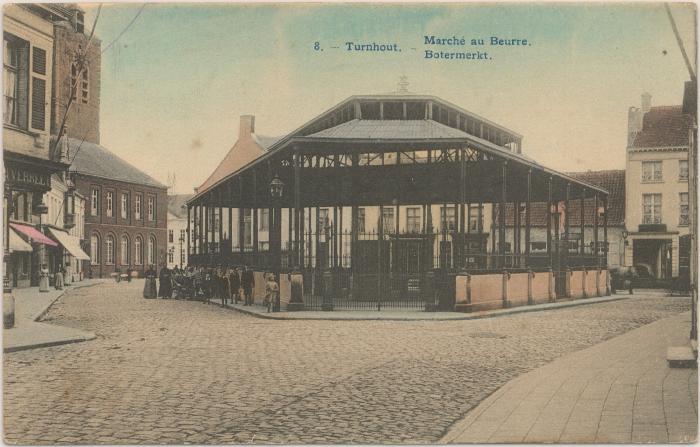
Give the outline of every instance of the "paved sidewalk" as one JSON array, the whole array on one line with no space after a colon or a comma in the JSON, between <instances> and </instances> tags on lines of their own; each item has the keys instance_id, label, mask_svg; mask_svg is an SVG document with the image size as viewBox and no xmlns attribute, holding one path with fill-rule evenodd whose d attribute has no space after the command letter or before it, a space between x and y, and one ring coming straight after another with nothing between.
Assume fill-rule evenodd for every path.
<instances>
[{"instance_id":1,"label":"paved sidewalk","mask_svg":"<svg viewBox=\"0 0 700 447\"><path fill-rule=\"evenodd\" d=\"M637 292L632 296L625 293L608 296L573 300L569 299L551 303L521 306L504 309L481 311L468 313L460 312L426 312L421 309L398 309L384 308L380 311L372 310L345 310L323 311L267 312L267 308L261 305L245 306L241 304L232 304L228 303L226 307L248 314L254 317L281 320L342 320L361 321L372 320L395 321L431 321L454 320L471 320L547 310L558 309L577 306L614 301L636 297L659 297L659 291ZM219 300L212 299L211 303L220 304Z\"/></svg>"},{"instance_id":2,"label":"paved sidewalk","mask_svg":"<svg viewBox=\"0 0 700 447\"><path fill-rule=\"evenodd\" d=\"M677 369L667 367L666 354L668 346L686 345L691 314L687 313L657 321L587 349L564 356L547 365L512 380L471 410L464 419L455 424L442 439L440 443L630 443L659 443L676 442L693 443L697 438L697 369Z\"/></svg>"},{"instance_id":3,"label":"paved sidewalk","mask_svg":"<svg viewBox=\"0 0 700 447\"><path fill-rule=\"evenodd\" d=\"M12 295L15 300L15 326L11 329L3 329L3 352L10 352L91 340L95 338L94 334L76 329L45 323L39 321L46 313L53 303L66 292L75 289L90 286L104 282L104 279L88 279L74 283L61 290L51 289L47 292L39 292L38 287L13 289Z\"/></svg>"}]
</instances>

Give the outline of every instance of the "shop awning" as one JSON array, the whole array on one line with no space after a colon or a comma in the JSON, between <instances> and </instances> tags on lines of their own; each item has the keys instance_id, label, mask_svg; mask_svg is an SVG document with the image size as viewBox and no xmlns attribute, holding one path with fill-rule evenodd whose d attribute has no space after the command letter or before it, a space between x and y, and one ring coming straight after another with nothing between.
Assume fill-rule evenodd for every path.
<instances>
[{"instance_id":1,"label":"shop awning","mask_svg":"<svg viewBox=\"0 0 700 447\"><path fill-rule=\"evenodd\" d=\"M91 258L81 249L79 239L71 235L64 231L58 230L53 228L49 228L49 231L70 254L74 257L79 260L88 260Z\"/></svg>"},{"instance_id":2,"label":"shop awning","mask_svg":"<svg viewBox=\"0 0 700 447\"><path fill-rule=\"evenodd\" d=\"M11 227L21 233L30 238L32 243L38 243L50 246L58 247L58 244L43 234L35 228L31 226L14 223L10 223Z\"/></svg>"},{"instance_id":3,"label":"shop awning","mask_svg":"<svg viewBox=\"0 0 700 447\"><path fill-rule=\"evenodd\" d=\"M10 252L32 252L32 246L26 242L18 235L14 229L9 230L9 246Z\"/></svg>"}]
</instances>

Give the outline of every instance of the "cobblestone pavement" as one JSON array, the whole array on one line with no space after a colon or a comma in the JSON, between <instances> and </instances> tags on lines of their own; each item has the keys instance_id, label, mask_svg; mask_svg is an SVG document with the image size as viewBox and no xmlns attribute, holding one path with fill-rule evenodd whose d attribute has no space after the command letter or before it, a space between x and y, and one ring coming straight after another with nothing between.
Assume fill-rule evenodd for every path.
<instances>
[{"instance_id":1,"label":"cobblestone pavement","mask_svg":"<svg viewBox=\"0 0 700 447\"><path fill-rule=\"evenodd\" d=\"M689 309L688 298L645 297L586 306L473 321L278 321L257 319L212 305L186 301L141 299L142 281L127 284L111 283L71 292L59 300L47 317L52 322L97 333L96 341L6 354L4 360L4 405L5 441L12 443L375 443L430 443L438 441L448 428L482 400L511 379L572 351L579 350L641 326Z\"/></svg>"}]
</instances>

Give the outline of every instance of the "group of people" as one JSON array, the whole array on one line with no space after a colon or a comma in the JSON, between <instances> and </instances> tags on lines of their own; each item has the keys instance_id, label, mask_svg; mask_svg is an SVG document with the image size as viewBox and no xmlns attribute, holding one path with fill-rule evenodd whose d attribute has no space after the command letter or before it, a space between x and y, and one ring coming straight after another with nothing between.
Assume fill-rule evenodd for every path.
<instances>
[{"instance_id":1,"label":"group of people","mask_svg":"<svg viewBox=\"0 0 700 447\"><path fill-rule=\"evenodd\" d=\"M191 266L184 268L177 266L170 270L166 265L162 267L158 276L159 284L157 296L163 298L185 298L206 300L219 299L224 306L227 302L236 303L243 300L245 305L253 305L253 290L255 286L255 279L253 270L246 266L238 267L219 266L215 267L195 267ZM150 269L146 273L146 277L155 277L155 271Z\"/></svg>"}]
</instances>

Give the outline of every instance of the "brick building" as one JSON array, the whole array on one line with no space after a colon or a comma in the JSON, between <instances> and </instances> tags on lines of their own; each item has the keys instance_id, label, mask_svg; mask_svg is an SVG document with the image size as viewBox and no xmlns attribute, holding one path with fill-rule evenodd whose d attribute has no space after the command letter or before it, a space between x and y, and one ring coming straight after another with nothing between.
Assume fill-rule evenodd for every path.
<instances>
[{"instance_id":1,"label":"brick building","mask_svg":"<svg viewBox=\"0 0 700 447\"><path fill-rule=\"evenodd\" d=\"M151 265L160 266L166 262L167 241L166 237L167 217L167 187L131 165L100 145L69 138L70 152L76 154L70 169L77 191L86 196L85 228L86 250L91 256L90 267L93 277L107 276L116 271L136 270L141 274Z\"/></svg>"}]
</instances>

